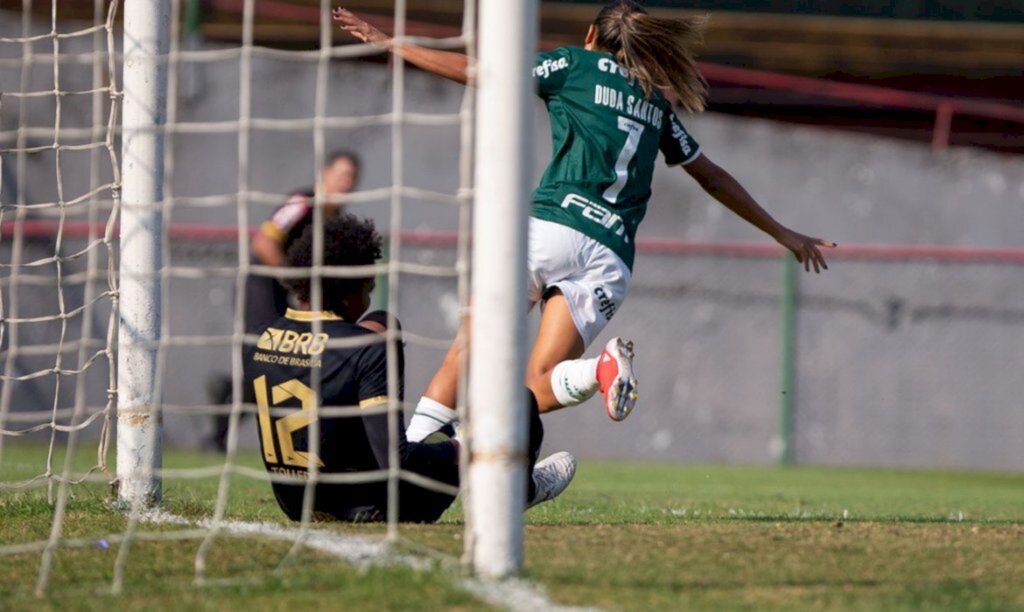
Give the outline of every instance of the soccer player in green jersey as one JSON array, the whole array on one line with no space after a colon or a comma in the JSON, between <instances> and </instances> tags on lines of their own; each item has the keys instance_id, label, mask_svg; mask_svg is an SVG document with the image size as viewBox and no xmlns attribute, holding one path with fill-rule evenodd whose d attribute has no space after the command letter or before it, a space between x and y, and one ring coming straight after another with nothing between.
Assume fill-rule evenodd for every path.
<instances>
[{"instance_id":1,"label":"soccer player in green jersey","mask_svg":"<svg viewBox=\"0 0 1024 612\"><path fill-rule=\"evenodd\" d=\"M696 67L694 50L701 41L705 17L664 18L652 16L632 0L618 0L605 5L586 34L584 48L566 47L538 55L533 73L537 91L549 111L554 155L533 195L529 231L528 269L530 304L543 303L540 327L527 367L527 382L543 412L579 404L599 390L604 396L607 414L616 421L627 417L637 401L637 384L632 365L632 343L613 337L598 357L583 360L584 351L620 307L630 285L635 249L635 236L651 195L652 174L659 150L669 166L679 165L712 197L794 253L807 271L827 268L819 247L835 247L833 242L800 234L775 221L730 174L710 160L679 120L662 91L668 91L689 112L703 111L707 85ZM395 44L391 38L345 9L335 9L334 18L341 28L363 41L386 48L422 69L464 84L468 82L469 59L463 54ZM454 346L425 392L409 425L409 438L415 440L454 420L459 357Z\"/></svg>"}]
</instances>

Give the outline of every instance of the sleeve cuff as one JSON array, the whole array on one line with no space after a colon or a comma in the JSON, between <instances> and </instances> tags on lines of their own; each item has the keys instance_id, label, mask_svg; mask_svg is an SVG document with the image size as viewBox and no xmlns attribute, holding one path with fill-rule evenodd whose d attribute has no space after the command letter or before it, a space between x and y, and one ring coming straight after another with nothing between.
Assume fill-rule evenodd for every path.
<instances>
[{"instance_id":1,"label":"sleeve cuff","mask_svg":"<svg viewBox=\"0 0 1024 612\"><path fill-rule=\"evenodd\" d=\"M381 405L389 402L389 397L385 395L382 395L360 400L359 404L359 408L363 409Z\"/></svg>"},{"instance_id":2,"label":"sleeve cuff","mask_svg":"<svg viewBox=\"0 0 1024 612\"><path fill-rule=\"evenodd\" d=\"M278 242L283 244L287 234L279 228L271 221L264 221L260 227L260 232Z\"/></svg>"},{"instance_id":3,"label":"sleeve cuff","mask_svg":"<svg viewBox=\"0 0 1024 612\"><path fill-rule=\"evenodd\" d=\"M691 163L695 160L702 155L702 149L698 146L696 150L693 155L688 158L676 163L666 164L667 166L672 167L680 167L685 166Z\"/></svg>"}]
</instances>

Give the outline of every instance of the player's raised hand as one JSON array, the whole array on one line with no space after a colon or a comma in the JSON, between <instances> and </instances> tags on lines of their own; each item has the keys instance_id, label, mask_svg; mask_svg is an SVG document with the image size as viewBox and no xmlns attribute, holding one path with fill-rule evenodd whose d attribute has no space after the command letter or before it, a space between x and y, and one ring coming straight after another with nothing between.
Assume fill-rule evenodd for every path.
<instances>
[{"instance_id":1,"label":"player's raised hand","mask_svg":"<svg viewBox=\"0 0 1024 612\"><path fill-rule=\"evenodd\" d=\"M341 29L347 31L360 40L367 43L385 46L391 41L391 37L382 32L359 17L350 11L339 7L332 10L332 17L334 22L338 24Z\"/></svg>"},{"instance_id":2,"label":"player's raised hand","mask_svg":"<svg viewBox=\"0 0 1024 612\"><path fill-rule=\"evenodd\" d=\"M813 265L815 273L820 273L821 269L828 269L827 265L819 247L834 248L838 245L834 242L818 238L810 237L787 229L775 238L779 243L793 253L799 263L803 264L805 271L809 272Z\"/></svg>"},{"instance_id":3,"label":"player's raised hand","mask_svg":"<svg viewBox=\"0 0 1024 612\"><path fill-rule=\"evenodd\" d=\"M462 84L467 84L469 60L465 54L422 47L406 43L398 47L394 46L394 39L347 9L335 8L332 12L333 21L341 28L360 40L381 49L395 52L408 62L427 71Z\"/></svg>"}]
</instances>

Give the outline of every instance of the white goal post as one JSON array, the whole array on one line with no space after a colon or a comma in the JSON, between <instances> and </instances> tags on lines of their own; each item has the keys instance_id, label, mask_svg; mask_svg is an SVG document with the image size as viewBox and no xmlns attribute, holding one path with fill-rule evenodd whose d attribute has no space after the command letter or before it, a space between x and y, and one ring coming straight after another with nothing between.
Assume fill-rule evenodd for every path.
<instances>
[{"instance_id":1,"label":"white goal post","mask_svg":"<svg viewBox=\"0 0 1024 612\"><path fill-rule=\"evenodd\" d=\"M474 571L485 577L501 577L519 572L523 561L523 521L528 425L524 394L526 313L524 308L526 224L531 181L532 85L530 74L536 43L536 1L481 0L480 7L477 77L479 85L476 120L475 187L471 338L469 396L472 457L469 473L470 538Z\"/></svg>"},{"instance_id":2,"label":"white goal post","mask_svg":"<svg viewBox=\"0 0 1024 612\"><path fill-rule=\"evenodd\" d=\"M163 225L160 207L164 190L164 133L167 99L167 55L169 48L170 0L126 0L124 7L124 31L122 143L122 198L120 218L120 285L119 300L117 468L119 499L128 505L158 502L161 496L162 436L159 411L160 393L158 350L162 318L161 284Z\"/></svg>"},{"instance_id":3,"label":"white goal post","mask_svg":"<svg viewBox=\"0 0 1024 612\"><path fill-rule=\"evenodd\" d=\"M531 117L532 83L529 70L536 45L536 1L481 0L480 11L477 75L479 86L476 111L475 200L473 261L471 338L469 405L478 407L469 419L471 447L468 550L475 572L486 577L503 577L521 571L528 425L524 393L526 315L521 292L525 284L526 219L531 177ZM159 204L163 198L164 135L162 130L166 113L169 0L126 0L125 5L120 291L119 314L117 474L120 500L134 506L160 500L161 441L158 352L162 313L160 272L163 232Z\"/></svg>"},{"instance_id":4,"label":"white goal post","mask_svg":"<svg viewBox=\"0 0 1024 612\"><path fill-rule=\"evenodd\" d=\"M338 44L349 36L332 25L331 9L338 1L262 3L244 0L223 11L238 14L240 40L193 41L194 47L181 47L181 16L190 0L92 0L92 24L78 2L21 2L20 26L0 7L0 496L13 492L33 504L30 520L49 521L49 536L40 539L35 529L23 529L24 541L0 542L0 562L38 556L35 595L45 596L74 584L75 592L94 587L95 571L108 562L111 594L129 593L136 582L132 566L146 554L135 542L202 542L174 554L193 556L194 585L235 584L242 564L255 563L239 552L240 562L221 569L211 553L223 538L266 538L291 544L268 556L281 569L317 539L345 540L345 525L314 526L312 498L318 482L388 482L388 530L351 538L381 562L405 556L408 534L398 534L397 497L401 480L453 496L459 491L399 465L398 419L416 400L401 397L398 343L388 341L389 470L272 472L251 451L261 441L249 433L240 452L241 415L258 411L242 394L242 348L260 337L243 328L243 287L249 273L292 279L306 272L252 263L250 220L270 219L293 195L276 186L320 165L332 141L373 161L366 165L369 186L344 193L353 214L369 217L386 237L384 261L350 271L323 265L323 238L314 239L312 277L359 278L386 274L387 298L373 298L378 307L403 318L404 328L366 342L399 340L434 357L449 347L472 303L468 335L473 341L460 382L458 406L466 418L462 481L465 545L463 559L481 579L505 578L522 571L529 414L526 409L526 230L533 168L533 85L537 0L465 0L462 31L413 22L407 35L406 0L393 0L395 40L433 48L468 50L475 87L464 89L406 69L406 63L393 57L389 81L378 62L334 62L382 54L370 44ZM321 28L316 48L294 49L255 45L257 27L283 17ZM294 527L281 512L268 525L248 522L274 502L266 493L271 482L302 482L307 489L302 518ZM312 407L302 404L309 453L317 454L319 419L361 415L358 407L321 405L318 369L311 373ZM213 416L230 416L225 449L218 455L198 453ZM228 401L196 383L222 381L228 366L233 386ZM458 227L451 241L418 241L415 235L437 228ZM314 204L342 194L326 194L322 170L312 169ZM109 438L116 418L116 469L108 469ZM87 561L61 565L60 555L73 548ZM98 439L94 461L75 448ZM188 74L200 92L178 98ZM313 205L313 228L323 230L325 214ZM274 403L296 415L298 397ZM282 90L302 103L277 106ZM236 490L244 491L241 509L228 505ZM403 227L403 208L422 203ZM95 518L69 528L81 512ZM254 87L254 75L265 78L266 92ZM435 157L411 167L425 150ZM315 282L311 305L323 303ZM456 561L427 545L432 557ZM415 361L434 371L433 358Z\"/></svg>"}]
</instances>

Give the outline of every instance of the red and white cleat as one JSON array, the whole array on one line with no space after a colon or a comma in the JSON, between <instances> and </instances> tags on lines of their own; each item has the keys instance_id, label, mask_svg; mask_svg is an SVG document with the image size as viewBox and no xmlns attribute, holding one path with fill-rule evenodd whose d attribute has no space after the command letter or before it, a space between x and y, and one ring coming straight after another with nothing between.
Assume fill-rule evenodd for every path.
<instances>
[{"instance_id":1,"label":"red and white cleat","mask_svg":"<svg viewBox=\"0 0 1024 612\"><path fill-rule=\"evenodd\" d=\"M608 342L600 356L597 367L597 376L600 392L604 395L607 414L613 421L622 421L628 416L634 408L638 397L638 383L632 369L633 349L632 341L625 341L620 338L614 338Z\"/></svg>"}]
</instances>

